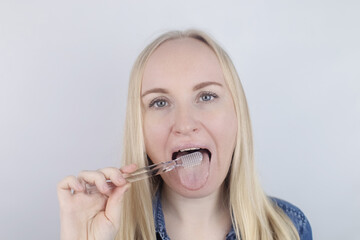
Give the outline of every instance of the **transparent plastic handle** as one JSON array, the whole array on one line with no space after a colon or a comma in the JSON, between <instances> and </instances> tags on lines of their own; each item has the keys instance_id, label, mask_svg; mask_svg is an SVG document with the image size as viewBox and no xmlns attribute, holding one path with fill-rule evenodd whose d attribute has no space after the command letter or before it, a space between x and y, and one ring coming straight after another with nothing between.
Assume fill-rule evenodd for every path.
<instances>
[{"instance_id":1,"label":"transparent plastic handle","mask_svg":"<svg viewBox=\"0 0 360 240\"><path fill-rule=\"evenodd\" d=\"M129 174L125 177L126 181L130 182L130 183L149 178L172 170L178 165L176 165L176 161L170 161L168 162L164 162L152 165L142 168L141 168L130 174ZM86 187L85 192L89 194L95 193L99 192L96 186L94 185L87 184L85 185ZM110 190L116 187L111 181L112 180L107 180L107 184Z\"/></svg>"},{"instance_id":2,"label":"transparent plastic handle","mask_svg":"<svg viewBox=\"0 0 360 240\"><path fill-rule=\"evenodd\" d=\"M139 169L125 177L125 179L129 182L133 182L152 177L172 170L176 167L176 162L174 161L168 161L170 162L160 163L152 165Z\"/></svg>"},{"instance_id":3,"label":"transparent plastic handle","mask_svg":"<svg viewBox=\"0 0 360 240\"><path fill-rule=\"evenodd\" d=\"M168 172L179 166L186 167L191 167L200 164L202 160L202 154L199 152L195 152L183 156L171 161L155 164L141 168L130 174L125 177L126 181L131 183L134 182L152 177L163 173ZM99 192L95 185L86 184L85 192L89 194ZM116 187L111 181L112 180L107 180L107 183L110 190Z\"/></svg>"}]
</instances>

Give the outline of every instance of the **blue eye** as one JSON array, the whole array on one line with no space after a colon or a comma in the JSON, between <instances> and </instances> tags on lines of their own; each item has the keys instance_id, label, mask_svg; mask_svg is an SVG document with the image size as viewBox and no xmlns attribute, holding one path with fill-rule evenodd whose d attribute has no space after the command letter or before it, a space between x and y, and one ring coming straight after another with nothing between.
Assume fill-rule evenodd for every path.
<instances>
[{"instance_id":1,"label":"blue eye","mask_svg":"<svg viewBox=\"0 0 360 240\"><path fill-rule=\"evenodd\" d=\"M215 93L209 92L205 92L201 94L200 97L200 101L204 102L208 102L213 100L214 99L218 97Z\"/></svg>"},{"instance_id":2,"label":"blue eye","mask_svg":"<svg viewBox=\"0 0 360 240\"><path fill-rule=\"evenodd\" d=\"M166 107L168 104L168 102L164 99L154 99L154 100L150 102L149 107L160 108Z\"/></svg>"},{"instance_id":3,"label":"blue eye","mask_svg":"<svg viewBox=\"0 0 360 240\"><path fill-rule=\"evenodd\" d=\"M201 95L201 100L204 101L209 101L213 99L213 96L209 95L203 95L202 97Z\"/></svg>"}]
</instances>

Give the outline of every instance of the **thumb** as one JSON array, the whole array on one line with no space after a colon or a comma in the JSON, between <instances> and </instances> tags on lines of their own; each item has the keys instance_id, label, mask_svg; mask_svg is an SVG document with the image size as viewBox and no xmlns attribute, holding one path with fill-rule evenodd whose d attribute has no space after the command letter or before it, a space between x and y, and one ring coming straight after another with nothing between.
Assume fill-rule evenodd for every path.
<instances>
[{"instance_id":1,"label":"thumb","mask_svg":"<svg viewBox=\"0 0 360 240\"><path fill-rule=\"evenodd\" d=\"M106 208L105 210L105 214L107 217L112 223L117 230L118 228L121 220L122 210L121 208L124 195L129 189L131 185L132 184L128 183L122 187L118 187L114 189L112 193L107 202Z\"/></svg>"}]
</instances>

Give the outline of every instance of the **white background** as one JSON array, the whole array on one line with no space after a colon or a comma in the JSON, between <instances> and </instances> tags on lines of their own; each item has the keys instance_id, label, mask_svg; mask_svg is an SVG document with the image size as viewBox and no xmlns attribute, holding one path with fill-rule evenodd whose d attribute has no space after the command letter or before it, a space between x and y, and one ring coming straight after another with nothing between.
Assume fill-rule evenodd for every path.
<instances>
[{"instance_id":1,"label":"white background","mask_svg":"<svg viewBox=\"0 0 360 240\"><path fill-rule=\"evenodd\" d=\"M257 164L262 182L267 193L287 200L300 207L311 221L314 239L358 239L360 207L360 67L360 32L360 1L309 0L295 1L286 0L220 1L141 1L21 1L0 0L0 153L1 165L0 178L1 190L0 239L59 239L59 222L56 184L62 178L85 169L96 169L109 166L120 166L120 159L128 77L133 62L143 47L165 30L199 28L209 33L227 50L237 68L248 98L254 132Z\"/></svg>"}]
</instances>

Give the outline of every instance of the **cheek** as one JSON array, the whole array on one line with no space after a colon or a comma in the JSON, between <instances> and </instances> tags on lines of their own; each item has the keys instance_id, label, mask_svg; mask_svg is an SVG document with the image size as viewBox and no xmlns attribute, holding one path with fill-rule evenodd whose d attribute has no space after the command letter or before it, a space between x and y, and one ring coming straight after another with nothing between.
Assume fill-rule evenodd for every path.
<instances>
[{"instance_id":1,"label":"cheek","mask_svg":"<svg viewBox=\"0 0 360 240\"><path fill-rule=\"evenodd\" d=\"M237 133L238 124L236 115L234 111L228 110L230 111L224 111L217 114L215 119L211 124L212 134L217 146L219 162L222 166L222 167L226 167L226 165L230 164L235 145Z\"/></svg>"},{"instance_id":2,"label":"cheek","mask_svg":"<svg viewBox=\"0 0 360 240\"><path fill-rule=\"evenodd\" d=\"M165 123L161 121L156 121L150 117L145 116L147 117L144 118L144 123L143 127L144 131L145 145L146 151L148 155L152 160L154 162L159 162L155 160L157 159L161 159L160 153L163 152L160 150L164 149L167 137L167 128L166 123Z\"/></svg>"},{"instance_id":3,"label":"cheek","mask_svg":"<svg viewBox=\"0 0 360 240\"><path fill-rule=\"evenodd\" d=\"M210 126L215 137L220 145L232 145L232 144L235 140L237 132L237 119L235 113L228 114L230 113L228 112L217 113L213 121L209 121Z\"/></svg>"}]
</instances>

